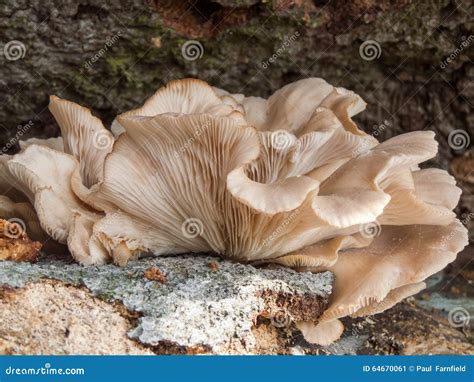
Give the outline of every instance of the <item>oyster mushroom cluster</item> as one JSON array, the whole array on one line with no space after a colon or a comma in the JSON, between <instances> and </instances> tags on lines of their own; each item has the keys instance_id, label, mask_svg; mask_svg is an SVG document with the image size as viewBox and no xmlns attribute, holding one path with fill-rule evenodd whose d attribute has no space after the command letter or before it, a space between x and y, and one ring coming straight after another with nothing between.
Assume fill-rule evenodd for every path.
<instances>
[{"instance_id":1,"label":"oyster mushroom cluster","mask_svg":"<svg viewBox=\"0 0 474 382\"><path fill-rule=\"evenodd\" d=\"M61 128L61 138L33 139L21 142L21 151L14 156L0 155L0 209L4 217L22 219L34 239L50 238L67 246L76 261L85 265L112 262L121 265L140 254L168 254L212 252L228 259L244 262L272 262L306 271L332 270L336 279L329 307L318 321L296 323L308 341L325 345L339 338L344 328L338 318L349 315L358 316L380 312L422 289L426 278L445 267L467 243L467 231L452 211L461 195L452 176L439 169L420 169L418 165L436 155L438 146L431 131L419 131L401 135L381 143L358 128L352 117L367 106L358 95L343 88L336 88L319 78L308 78L285 86L267 99L228 93L195 79L173 81L157 91L142 107L119 115L109 131L89 110L74 103L52 96L49 107Z\"/></svg>"}]
</instances>

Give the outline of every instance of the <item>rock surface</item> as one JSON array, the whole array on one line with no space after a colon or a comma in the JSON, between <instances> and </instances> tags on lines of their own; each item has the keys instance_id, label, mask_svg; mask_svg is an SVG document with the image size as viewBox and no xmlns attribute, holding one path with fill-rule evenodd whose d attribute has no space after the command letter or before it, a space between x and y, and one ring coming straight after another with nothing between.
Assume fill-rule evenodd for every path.
<instances>
[{"instance_id":1,"label":"rock surface","mask_svg":"<svg viewBox=\"0 0 474 382\"><path fill-rule=\"evenodd\" d=\"M0 293L0 354L46 355L50 354L67 355L127 354L131 355L152 354L154 353L127 337L126 334L131 328L130 322L114 307L91 296L87 291L57 282L30 283L24 288L16 290L3 287Z\"/></svg>"},{"instance_id":2,"label":"rock surface","mask_svg":"<svg viewBox=\"0 0 474 382\"><path fill-rule=\"evenodd\" d=\"M127 354L143 352L141 344L158 353L256 353L258 348L277 346L278 336L262 335L261 330L254 330L258 320L267 320L276 332L292 326L294 320L316 320L323 311L331 292L333 277L331 273L298 273L287 268L261 269L203 256L180 256L134 261L123 269L112 265L87 267L56 261L41 261L36 264L0 262L0 284L7 288L2 297L2 312L0 316L0 338L7 338L4 352L23 353L96 353ZM64 335L67 321L74 317L77 331L86 333L81 345ZM130 322L129 329L117 310L104 302L120 304ZM17 333L30 333L34 341L28 341ZM127 336L138 343L132 346ZM86 330L96 322L94 331ZM85 287L90 293L76 287ZM45 279L57 281L53 284ZM160 274L158 278L149 276Z\"/></svg>"},{"instance_id":3,"label":"rock surface","mask_svg":"<svg viewBox=\"0 0 474 382\"><path fill-rule=\"evenodd\" d=\"M428 279L428 289L379 315L356 319L344 318L345 332L340 340L327 347L309 344L293 324L293 320L313 318L320 314L331 291L332 277L330 273L318 274L296 273L288 269L257 269L250 266L226 262L212 257L181 256L134 261L124 268L112 266L84 267L44 256L37 264L0 262L0 354L190 354L203 353L238 354L474 354L472 322L474 288L468 268L453 267Z\"/></svg>"}]
</instances>

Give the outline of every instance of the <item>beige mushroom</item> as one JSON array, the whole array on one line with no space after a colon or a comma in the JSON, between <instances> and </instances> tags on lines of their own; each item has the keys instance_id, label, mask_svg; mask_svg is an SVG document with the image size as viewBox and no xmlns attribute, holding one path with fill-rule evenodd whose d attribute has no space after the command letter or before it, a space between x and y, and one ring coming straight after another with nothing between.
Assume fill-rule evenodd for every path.
<instances>
[{"instance_id":1,"label":"beige mushroom","mask_svg":"<svg viewBox=\"0 0 474 382\"><path fill-rule=\"evenodd\" d=\"M154 116L167 113L182 114L209 114L217 116L226 116L235 120L239 123L246 123L243 119L242 113L236 110L218 97L212 88L206 82L195 79L173 80L157 91L153 96L148 99L142 107L125 113L121 117L122 119L134 116ZM120 120L119 119L113 128L120 134Z\"/></svg>"},{"instance_id":2,"label":"beige mushroom","mask_svg":"<svg viewBox=\"0 0 474 382\"><path fill-rule=\"evenodd\" d=\"M349 250L339 253L337 261L331 266L324 268L333 272L336 279L329 307L324 313L317 325L308 322L302 323L303 333L308 341L325 345L338 339L342 333L338 319L348 315L358 316L378 313L394 305L402 299L420 291L424 285L421 281L442 269L456 258L456 254L468 244L467 232L460 222L456 221L449 225L443 226L423 225L383 226L381 233L369 247Z\"/></svg>"},{"instance_id":3,"label":"beige mushroom","mask_svg":"<svg viewBox=\"0 0 474 382\"><path fill-rule=\"evenodd\" d=\"M81 178L84 185L89 188L100 182L102 179L104 160L107 154L111 152L115 140L112 134L105 128L100 120L91 114L90 110L69 101L63 100L55 96L51 96L50 101L49 108L56 119L60 127L64 146L64 152L70 154L76 158L79 164Z\"/></svg>"},{"instance_id":4,"label":"beige mushroom","mask_svg":"<svg viewBox=\"0 0 474 382\"><path fill-rule=\"evenodd\" d=\"M89 110L71 102L52 97L50 107L61 128L62 138L51 140L31 140L21 144L22 152L14 156L0 156L0 186L3 193L19 189L33 205L42 228L52 237L67 245L74 258L84 265L111 262L122 266L142 253L165 254L212 252L233 260L248 262L272 262L306 271L331 270L337 277L329 307L319 320L298 322L298 326L308 341L327 344L339 338L344 328L338 318L378 313L422 289L426 278L446 266L466 244L466 229L456 220L453 211L461 195L453 178L444 171L436 169L420 169L419 164L436 155L437 145L433 133L423 131L400 135L381 143L358 128L352 117L365 108L365 102L352 91L334 87L321 79L311 78L287 85L267 99L230 93L194 79L173 81L159 90L141 107L118 116L109 132Z\"/></svg>"},{"instance_id":5,"label":"beige mushroom","mask_svg":"<svg viewBox=\"0 0 474 382\"><path fill-rule=\"evenodd\" d=\"M39 145L32 145L13 157L7 162L8 169L19 186L28 196L35 209L43 230L54 239L61 243L66 243L72 221L73 212L77 211L87 216L95 216L95 212L82 203L72 191L70 183L71 176L78 164L74 158L67 154Z\"/></svg>"},{"instance_id":6,"label":"beige mushroom","mask_svg":"<svg viewBox=\"0 0 474 382\"><path fill-rule=\"evenodd\" d=\"M12 156L4 154L5 155L0 155L0 195L4 195L15 201L23 201L28 200L27 190L21 190L15 179L10 172L7 165Z\"/></svg>"},{"instance_id":7,"label":"beige mushroom","mask_svg":"<svg viewBox=\"0 0 474 382\"><path fill-rule=\"evenodd\" d=\"M21 150L25 150L28 146L35 144L38 145L42 145L50 148L54 150L63 152L64 150L64 145L63 138L61 137L55 137L51 138L44 139L36 138L31 138L23 141L19 141L19 143Z\"/></svg>"}]
</instances>

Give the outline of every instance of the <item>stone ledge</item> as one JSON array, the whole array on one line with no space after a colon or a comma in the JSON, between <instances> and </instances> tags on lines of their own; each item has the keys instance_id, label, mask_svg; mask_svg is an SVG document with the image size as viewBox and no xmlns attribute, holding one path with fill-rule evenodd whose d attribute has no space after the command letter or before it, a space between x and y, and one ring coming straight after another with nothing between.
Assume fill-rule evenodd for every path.
<instances>
[{"instance_id":1,"label":"stone ledge","mask_svg":"<svg viewBox=\"0 0 474 382\"><path fill-rule=\"evenodd\" d=\"M86 267L57 261L43 260L35 264L7 262L0 262L0 285L17 288L22 288L33 282L43 283L43 279L57 280L78 287L83 286L99 299L110 303L115 302L123 305L125 311L138 313L138 317L132 320L127 336L157 353L195 353L244 354L256 352L261 334L254 330L258 319L268 320L274 333L291 326L294 320L309 319L317 320L325 308L332 289L333 275L327 272L317 274L296 272L288 268L262 269L206 256L192 256L188 255L145 259L133 262L123 269L112 265ZM48 325L50 320L44 315L44 324ZM1 331L8 332L11 328L3 327ZM2 321L0 328L9 323ZM49 296L44 296L46 302Z\"/></svg>"}]
</instances>

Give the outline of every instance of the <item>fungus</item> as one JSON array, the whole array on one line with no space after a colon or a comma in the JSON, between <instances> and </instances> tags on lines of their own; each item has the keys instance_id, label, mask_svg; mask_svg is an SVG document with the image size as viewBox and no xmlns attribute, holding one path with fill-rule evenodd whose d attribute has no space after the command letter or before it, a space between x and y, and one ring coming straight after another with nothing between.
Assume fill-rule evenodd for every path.
<instances>
[{"instance_id":1,"label":"fungus","mask_svg":"<svg viewBox=\"0 0 474 382\"><path fill-rule=\"evenodd\" d=\"M296 323L308 341L323 344L337 340L343 331L340 317L366 315L380 312L424 288L423 280L446 266L467 243L467 232L452 212L461 194L451 176L439 169L420 169L418 165L436 155L437 145L432 132L422 131L400 135L381 143L358 128L352 117L365 108L365 102L353 92L332 86L322 79L310 78L285 86L266 99L229 93L194 79L175 81L160 89L141 107L118 116L111 126L112 134L87 108L52 96L49 108L60 125L62 137L48 140L30 140L21 144L22 151L15 156L0 156L0 189L11 198L18 197L17 192L34 207L43 230L55 240L67 244L73 257L83 265L110 262L122 265L142 254L168 254L212 252L226 258L242 262L275 263L310 272L333 271L336 280L328 308L319 319Z\"/></svg>"}]
</instances>

